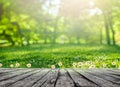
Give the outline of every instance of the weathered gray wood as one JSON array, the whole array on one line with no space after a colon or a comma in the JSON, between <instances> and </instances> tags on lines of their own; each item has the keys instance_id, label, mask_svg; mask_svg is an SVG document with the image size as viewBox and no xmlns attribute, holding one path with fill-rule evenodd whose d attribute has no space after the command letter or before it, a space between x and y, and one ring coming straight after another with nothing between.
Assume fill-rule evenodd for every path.
<instances>
[{"instance_id":1,"label":"weathered gray wood","mask_svg":"<svg viewBox=\"0 0 120 87\"><path fill-rule=\"evenodd\" d=\"M75 70L85 77L87 78L98 85L102 87L120 87L120 86L119 86L108 81L104 79L90 74L84 71L82 71L79 69L75 69Z\"/></svg>"},{"instance_id":2,"label":"weathered gray wood","mask_svg":"<svg viewBox=\"0 0 120 87\"><path fill-rule=\"evenodd\" d=\"M34 70L33 72L33 69L31 73L31 71L26 71L28 72L25 71L26 72L23 71L21 72L24 72L24 73L14 77L7 80L2 81L0 82L0 86L5 87L7 87L16 82L20 80L24 79L29 76L30 76L35 73L41 70Z\"/></svg>"},{"instance_id":3,"label":"weathered gray wood","mask_svg":"<svg viewBox=\"0 0 120 87\"><path fill-rule=\"evenodd\" d=\"M42 70L41 70L38 72L30 76L25 78L25 79L18 81L15 83L9 86L10 87L31 87L39 80L43 78L41 77L43 77L51 70L49 69L44 69Z\"/></svg>"},{"instance_id":4,"label":"weathered gray wood","mask_svg":"<svg viewBox=\"0 0 120 87\"><path fill-rule=\"evenodd\" d=\"M59 70L51 70L51 73L45 82L41 87L54 87L57 79L58 78L58 74Z\"/></svg>"},{"instance_id":5,"label":"weathered gray wood","mask_svg":"<svg viewBox=\"0 0 120 87\"><path fill-rule=\"evenodd\" d=\"M58 71L58 69L53 69L55 70L52 70L46 75L41 79L35 83L32 87L40 87L44 85L46 85L46 81L48 83L49 81L49 84L48 85L56 83L55 82L55 78L53 78L54 76L54 74L55 76ZM47 87L51 87L49 86L44 86ZM50 82L50 80L51 80L51 81Z\"/></svg>"},{"instance_id":6,"label":"weathered gray wood","mask_svg":"<svg viewBox=\"0 0 120 87\"><path fill-rule=\"evenodd\" d=\"M72 69L67 69L67 70L69 73L72 79L74 80L75 84L76 87L99 87L99 86L87 79L81 75L80 75Z\"/></svg>"},{"instance_id":7,"label":"weathered gray wood","mask_svg":"<svg viewBox=\"0 0 120 87\"><path fill-rule=\"evenodd\" d=\"M52 69L54 70L48 69L17 69L10 68L12 69L0 69L0 87L120 87L120 69Z\"/></svg>"},{"instance_id":8,"label":"weathered gray wood","mask_svg":"<svg viewBox=\"0 0 120 87\"><path fill-rule=\"evenodd\" d=\"M10 73L1 77L0 76L0 81L3 81L17 76L23 74L27 72L32 71L31 69L28 69L24 70L26 69L22 70L24 69L13 72Z\"/></svg>"},{"instance_id":9,"label":"weathered gray wood","mask_svg":"<svg viewBox=\"0 0 120 87\"><path fill-rule=\"evenodd\" d=\"M107 69L107 70L117 74L120 75L120 69Z\"/></svg>"},{"instance_id":10,"label":"weathered gray wood","mask_svg":"<svg viewBox=\"0 0 120 87\"><path fill-rule=\"evenodd\" d=\"M7 69L3 68L1 69L0 70L0 74L13 71L18 70L18 68L14 69L12 69L8 68L10 69L6 68Z\"/></svg>"},{"instance_id":11,"label":"weathered gray wood","mask_svg":"<svg viewBox=\"0 0 120 87\"><path fill-rule=\"evenodd\" d=\"M117 73L113 71L112 71L109 69L95 69L91 70L86 70L93 73L94 72L95 73L99 73L101 75L105 75L111 77L115 79L120 80L120 73L117 72ZM118 69L117 71L119 71Z\"/></svg>"},{"instance_id":12,"label":"weathered gray wood","mask_svg":"<svg viewBox=\"0 0 120 87\"><path fill-rule=\"evenodd\" d=\"M102 70L102 73L100 70L96 69L92 70L86 71L91 74L99 77L107 80L113 82L111 83L119 84L120 86L120 81L119 83L120 79L118 76L114 75L113 76L113 71L111 74L110 72L106 70Z\"/></svg>"},{"instance_id":13,"label":"weathered gray wood","mask_svg":"<svg viewBox=\"0 0 120 87\"><path fill-rule=\"evenodd\" d=\"M10 74L13 72L21 70L22 69L17 69L19 68L15 69L3 69L1 70L0 68L0 77Z\"/></svg>"},{"instance_id":14,"label":"weathered gray wood","mask_svg":"<svg viewBox=\"0 0 120 87\"><path fill-rule=\"evenodd\" d=\"M73 81L69 76L65 70L63 69L62 68L59 72L58 80L57 81L55 87L75 87L75 85Z\"/></svg>"}]
</instances>

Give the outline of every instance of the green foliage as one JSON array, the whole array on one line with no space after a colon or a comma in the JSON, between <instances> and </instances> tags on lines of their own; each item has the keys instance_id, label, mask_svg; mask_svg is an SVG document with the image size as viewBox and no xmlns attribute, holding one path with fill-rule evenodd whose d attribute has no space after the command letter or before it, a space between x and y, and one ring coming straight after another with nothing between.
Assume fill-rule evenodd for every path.
<instances>
[{"instance_id":1,"label":"green foliage","mask_svg":"<svg viewBox=\"0 0 120 87\"><path fill-rule=\"evenodd\" d=\"M0 49L0 67L3 63L3 67L7 67L14 66L10 64L20 63L20 67L26 67L26 64L30 65L31 64L33 68L37 67L51 67L51 65L56 65L56 67L59 67L57 63L62 62L62 68L69 67L88 68L97 67L102 68L100 67L111 68L118 68L120 65L119 61L120 57L119 53L120 51L120 47L114 45L120 44L120 17L120 0L103 0L105 1L97 0L75 0L71 1L67 0L1 0L0 3L0 47L4 47ZM80 45L82 44L111 44L115 46L99 45ZM10 45L13 45L13 47L3 48ZM67 45L64 43L69 43ZM78 45L73 45L76 43ZM29 45L34 44L36 45ZM39 43L45 43L44 44Z\"/></svg>"},{"instance_id":2,"label":"green foliage","mask_svg":"<svg viewBox=\"0 0 120 87\"><path fill-rule=\"evenodd\" d=\"M89 5L91 2L88 0L80 0L70 1L69 6L67 3L69 2L66 0L56 1L55 5L55 1L41 0L16 0L1 0L0 3L0 39L2 42L5 41L12 45L21 45L30 44L30 42L37 43L57 43L63 41L63 43L69 42L72 43L83 43L80 41L84 41L86 43L98 43L100 42L105 44L107 41L105 40L105 36L108 37L109 41L113 40L113 43L118 42L115 39L116 30L119 31L119 16L119 6L120 2L116 0L106 0L101 2L100 0L94 0L92 1L93 5ZM105 22L109 32L108 32L104 30L105 26ZM62 36L63 40L59 41L59 37L60 39ZM107 16L104 19L103 15ZM79 8L77 8L73 6L77 6ZM106 35L102 33L106 32ZM57 12L55 14L55 11L59 11ZM65 12L65 15L61 15L64 14ZM64 41L67 40L66 42Z\"/></svg>"},{"instance_id":3,"label":"green foliage","mask_svg":"<svg viewBox=\"0 0 120 87\"><path fill-rule=\"evenodd\" d=\"M89 68L95 66L98 68L118 68L120 65L120 56L119 51L120 53L120 47L116 46L98 45L84 45L68 44L60 45L62 44L56 45L49 44L45 45L41 44L38 44L34 45L19 47L13 47L1 48L0 51L0 63L4 64L3 65L3 67L10 67L11 63L12 64L20 63L20 67L25 67L27 66L25 65L30 63L32 68L42 68L42 67L46 68L50 68L52 64L53 65L56 65L56 67L60 67L58 66L58 62L62 62L62 67L65 68L70 68L74 67L83 68ZM82 62L82 65L79 64L79 62ZM115 66L114 64L115 62Z\"/></svg>"}]
</instances>

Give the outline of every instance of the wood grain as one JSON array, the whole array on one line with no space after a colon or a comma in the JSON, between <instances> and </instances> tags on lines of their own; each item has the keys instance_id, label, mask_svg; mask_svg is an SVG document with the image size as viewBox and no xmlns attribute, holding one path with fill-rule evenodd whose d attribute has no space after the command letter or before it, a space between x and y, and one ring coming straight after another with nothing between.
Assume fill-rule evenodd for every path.
<instances>
[{"instance_id":1,"label":"wood grain","mask_svg":"<svg viewBox=\"0 0 120 87\"><path fill-rule=\"evenodd\" d=\"M25 69L19 68L13 69L15 68L10 69L6 69L2 68L0 70L0 87L120 87L120 69L77 69L79 68L73 69L43 69L45 68L38 69L40 68L34 69Z\"/></svg>"}]
</instances>

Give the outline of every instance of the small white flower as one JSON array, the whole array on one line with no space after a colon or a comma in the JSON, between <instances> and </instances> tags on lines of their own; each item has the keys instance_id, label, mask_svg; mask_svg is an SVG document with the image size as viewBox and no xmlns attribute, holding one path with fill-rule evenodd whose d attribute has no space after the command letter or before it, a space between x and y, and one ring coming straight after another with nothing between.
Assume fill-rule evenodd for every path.
<instances>
[{"instance_id":1,"label":"small white flower","mask_svg":"<svg viewBox=\"0 0 120 87\"><path fill-rule=\"evenodd\" d=\"M26 65L29 69L31 66L30 62L29 64Z\"/></svg>"},{"instance_id":2,"label":"small white flower","mask_svg":"<svg viewBox=\"0 0 120 87\"><path fill-rule=\"evenodd\" d=\"M94 65L90 65L89 68L91 69L92 68L96 68L96 66Z\"/></svg>"},{"instance_id":3,"label":"small white flower","mask_svg":"<svg viewBox=\"0 0 120 87\"><path fill-rule=\"evenodd\" d=\"M83 63L82 62L78 62L78 65L79 67L83 65Z\"/></svg>"},{"instance_id":4,"label":"small white flower","mask_svg":"<svg viewBox=\"0 0 120 87\"><path fill-rule=\"evenodd\" d=\"M16 67L19 67L21 65L18 63L16 63Z\"/></svg>"},{"instance_id":5,"label":"small white flower","mask_svg":"<svg viewBox=\"0 0 120 87\"><path fill-rule=\"evenodd\" d=\"M112 62L112 65L116 65L116 62Z\"/></svg>"},{"instance_id":6,"label":"small white flower","mask_svg":"<svg viewBox=\"0 0 120 87\"><path fill-rule=\"evenodd\" d=\"M75 63L72 64L74 68L77 66L77 63L73 62Z\"/></svg>"},{"instance_id":7,"label":"small white flower","mask_svg":"<svg viewBox=\"0 0 120 87\"><path fill-rule=\"evenodd\" d=\"M91 65L91 61L87 61L86 60L85 65Z\"/></svg>"},{"instance_id":8,"label":"small white flower","mask_svg":"<svg viewBox=\"0 0 120 87\"><path fill-rule=\"evenodd\" d=\"M1 62L0 65L1 68L3 66Z\"/></svg>"},{"instance_id":9,"label":"small white flower","mask_svg":"<svg viewBox=\"0 0 120 87\"><path fill-rule=\"evenodd\" d=\"M62 66L62 62L59 62L58 65L61 66Z\"/></svg>"},{"instance_id":10,"label":"small white flower","mask_svg":"<svg viewBox=\"0 0 120 87\"><path fill-rule=\"evenodd\" d=\"M10 67L13 68L14 66L15 65L11 64Z\"/></svg>"},{"instance_id":11,"label":"small white flower","mask_svg":"<svg viewBox=\"0 0 120 87\"><path fill-rule=\"evenodd\" d=\"M51 65L51 68L54 69L55 69L55 65Z\"/></svg>"},{"instance_id":12,"label":"small white flower","mask_svg":"<svg viewBox=\"0 0 120 87\"><path fill-rule=\"evenodd\" d=\"M103 62L102 67L106 67L106 64L104 63Z\"/></svg>"}]
</instances>

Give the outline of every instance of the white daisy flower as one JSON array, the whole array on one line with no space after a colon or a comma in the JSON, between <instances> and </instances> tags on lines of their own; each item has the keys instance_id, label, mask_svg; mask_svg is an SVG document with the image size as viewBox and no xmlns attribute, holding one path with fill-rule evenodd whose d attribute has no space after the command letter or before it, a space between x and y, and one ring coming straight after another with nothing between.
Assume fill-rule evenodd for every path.
<instances>
[{"instance_id":1,"label":"white daisy flower","mask_svg":"<svg viewBox=\"0 0 120 87\"><path fill-rule=\"evenodd\" d=\"M77 66L77 63L74 62L72 65L74 68Z\"/></svg>"},{"instance_id":2,"label":"white daisy flower","mask_svg":"<svg viewBox=\"0 0 120 87\"><path fill-rule=\"evenodd\" d=\"M1 68L3 66L1 62L0 65Z\"/></svg>"},{"instance_id":3,"label":"white daisy flower","mask_svg":"<svg viewBox=\"0 0 120 87\"><path fill-rule=\"evenodd\" d=\"M82 62L78 62L78 67L82 66L84 64Z\"/></svg>"},{"instance_id":4,"label":"white daisy flower","mask_svg":"<svg viewBox=\"0 0 120 87\"><path fill-rule=\"evenodd\" d=\"M26 65L29 69L31 66L30 62L29 64Z\"/></svg>"},{"instance_id":5,"label":"white daisy flower","mask_svg":"<svg viewBox=\"0 0 120 87\"><path fill-rule=\"evenodd\" d=\"M87 61L86 60L85 65L91 65L91 61Z\"/></svg>"},{"instance_id":6,"label":"white daisy flower","mask_svg":"<svg viewBox=\"0 0 120 87\"><path fill-rule=\"evenodd\" d=\"M13 68L15 66L12 64L10 64L10 67Z\"/></svg>"},{"instance_id":7,"label":"white daisy flower","mask_svg":"<svg viewBox=\"0 0 120 87\"><path fill-rule=\"evenodd\" d=\"M51 65L51 68L54 69L56 68L55 65Z\"/></svg>"},{"instance_id":8,"label":"white daisy flower","mask_svg":"<svg viewBox=\"0 0 120 87\"><path fill-rule=\"evenodd\" d=\"M62 66L62 62L59 62L58 65L61 66Z\"/></svg>"},{"instance_id":9,"label":"white daisy flower","mask_svg":"<svg viewBox=\"0 0 120 87\"><path fill-rule=\"evenodd\" d=\"M96 66L94 65L90 65L89 68L90 70L92 68L96 68Z\"/></svg>"},{"instance_id":10,"label":"white daisy flower","mask_svg":"<svg viewBox=\"0 0 120 87\"><path fill-rule=\"evenodd\" d=\"M16 67L19 67L21 65L18 63L16 63Z\"/></svg>"},{"instance_id":11,"label":"white daisy flower","mask_svg":"<svg viewBox=\"0 0 120 87\"><path fill-rule=\"evenodd\" d=\"M107 66L104 62L102 65L102 67L106 67Z\"/></svg>"},{"instance_id":12,"label":"white daisy flower","mask_svg":"<svg viewBox=\"0 0 120 87\"><path fill-rule=\"evenodd\" d=\"M112 62L112 65L116 65L116 62Z\"/></svg>"}]
</instances>

